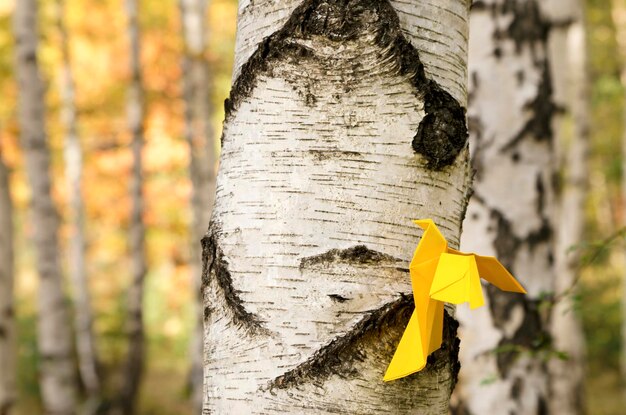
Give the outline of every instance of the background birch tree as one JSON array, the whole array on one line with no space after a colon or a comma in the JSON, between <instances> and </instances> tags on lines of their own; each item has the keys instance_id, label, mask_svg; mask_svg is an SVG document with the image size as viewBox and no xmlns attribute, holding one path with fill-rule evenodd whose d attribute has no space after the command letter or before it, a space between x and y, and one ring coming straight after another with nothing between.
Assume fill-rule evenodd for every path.
<instances>
[{"instance_id":1,"label":"background birch tree","mask_svg":"<svg viewBox=\"0 0 626 415\"><path fill-rule=\"evenodd\" d=\"M182 64L183 96L185 103L185 125L184 134L189 146L189 172L192 184L192 194L191 205L193 218L191 225L190 269L194 287L198 294L197 323L191 339L191 361L190 384L191 396L196 413L200 413L202 404L203 362L203 329L201 283L201 249L200 242L208 225L215 194L215 173L216 155L213 130L211 125L212 111L210 100L210 92L211 78L205 54L206 46L206 21L207 0L179 0L184 43L184 52Z\"/></svg>"},{"instance_id":2,"label":"background birch tree","mask_svg":"<svg viewBox=\"0 0 626 415\"><path fill-rule=\"evenodd\" d=\"M203 240L205 344L205 380L204 413L397 413L446 414L458 370L455 320L446 312L443 347L432 355L425 370L406 379L385 384L381 379L413 309L408 264L421 234L410 219L433 217L453 246L457 246L471 181L466 142L466 56L468 1L308 0L304 1L240 2L233 82L226 115L215 205L209 232Z\"/></svg>"},{"instance_id":3,"label":"background birch tree","mask_svg":"<svg viewBox=\"0 0 626 415\"><path fill-rule=\"evenodd\" d=\"M550 324L550 332L552 336L552 349L565 355L561 358L552 357L548 362L551 386L550 391L550 413L561 414L585 414L585 397L584 386L586 359L585 340L575 300L579 290L577 283L580 279L581 265L581 250L585 221L585 202L588 195L588 169L590 106L584 4L582 0L561 0L554 3L561 8L561 21L569 23L553 30L550 40L551 65L555 74L554 96L560 111L560 119L556 134L555 147L559 180L557 191L557 231L555 235L555 274L554 301Z\"/></svg>"},{"instance_id":4,"label":"background birch tree","mask_svg":"<svg viewBox=\"0 0 626 415\"><path fill-rule=\"evenodd\" d=\"M76 406L76 382L74 371L71 325L63 288L62 275L58 253L58 238L59 218L51 196L50 169L50 156L45 126L44 89L38 68L37 49L38 41L37 22L38 2L34 0L21 0L16 3L13 25L16 42L16 70L20 94L18 110L21 143L25 159L26 171L31 190L32 220L32 231L37 254L37 268L39 277L37 344L40 359L39 376L44 412L56 415L73 414Z\"/></svg>"},{"instance_id":5,"label":"background birch tree","mask_svg":"<svg viewBox=\"0 0 626 415\"><path fill-rule=\"evenodd\" d=\"M130 75L130 83L128 91L127 104L128 125L132 136L131 148L133 160L130 191L132 202L132 207L130 219L130 247L132 280L127 292L128 299L127 322L128 350L123 375L120 399L120 407L123 414L128 415L133 414L139 390L144 366L145 342L143 307L144 281L147 270L145 247L145 227L143 218L144 206L142 169L143 171L142 154L144 142L144 96L141 72L141 49L139 19L139 0L126 0L127 26L129 43Z\"/></svg>"},{"instance_id":6,"label":"background birch tree","mask_svg":"<svg viewBox=\"0 0 626 415\"><path fill-rule=\"evenodd\" d=\"M463 249L496 256L527 288L529 296L517 297L487 287L487 307L470 312L467 308L459 308L458 314L462 329L463 346L461 350L462 371L454 402L455 413L472 414L499 413L534 414L552 410L551 393L559 396L562 407L554 413L576 413L581 410L580 393L581 381L579 344L569 345L568 352L576 349L575 360L569 362L566 380L559 364L553 371L560 381L558 388L551 382L546 359L554 359L557 351L550 332L550 294L573 281L571 265L557 251L580 236L582 222L572 223L572 237L557 233L558 190L555 181L558 166L556 153L558 135L555 129L562 113L574 110L573 115L580 115L580 108L566 106L575 99L582 99L579 86L567 89L569 76L581 78L585 62L567 62L567 44L581 27L580 5L575 1L496 1L474 1L471 15L470 64L470 103L468 112L473 162L476 172L473 197L469 205L461 244ZM562 216L570 208L580 215L580 194L563 206ZM580 171L571 169L567 174L566 192L571 191L570 182L580 180ZM566 321L570 316L559 306L556 321ZM585 125L576 124L575 135L583 132ZM557 271L564 274L557 282ZM577 321L571 325L580 331Z\"/></svg>"},{"instance_id":7,"label":"background birch tree","mask_svg":"<svg viewBox=\"0 0 626 415\"><path fill-rule=\"evenodd\" d=\"M0 288L0 415L10 415L14 413L14 405L17 398L16 331L13 293L14 279L13 227L13 209L9 184L9 173L2 156L2 147L0 147L0 230Z\"/></svg>"},{"instance_id":8,"label":"background birch tree","mask_svg":"<svg viewBox=\"0 0 626 415\"><path fill-rule=\"evenodd\" d=\"M65 171L68 189L70 220L72 231L70 238L68 253L69 273L74 295L74 328L79 371L82 383L89 398L87 408L89 414L95 409L100 392L100 381L94 336L92 328L93 322L93 314L91 306L91 298L85 260L86 241L85 232L82 184L82 152L77 124L77 114L75 100L75 89L71 58L68 32L65 23L65 0L57 0L57 13L62 61L60 81L60 92L62 104L61 113L61 122L65 131L64 150Z\"/></svg>"}]
</instances>

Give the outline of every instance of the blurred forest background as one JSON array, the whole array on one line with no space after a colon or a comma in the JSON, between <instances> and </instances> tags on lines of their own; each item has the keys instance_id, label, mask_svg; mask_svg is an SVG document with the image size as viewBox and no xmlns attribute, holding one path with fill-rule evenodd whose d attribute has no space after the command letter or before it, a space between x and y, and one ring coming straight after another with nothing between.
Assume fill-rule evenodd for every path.
<instances>
[{"instance_id":1,"label":"blurred forest background","mask_svg":"<svg viewBox=\"0 0 626 415\"><path fill-rule=\"evenodd\" d=\"M127 93L131 79L127 17L122 0L66 0L62 9L58 0L39 0L39 66L45 85L45 118L51 151L52 195L61 217L60 248L63 268L67 270L71 227L70 196L63 153L66 129L62 121L64 49L67 45L75 88L76 119L83 155L82 193L84 201L86 234L86 268L92 300L98 359L102 367L104 396L115 394L126 353L127 290L132 279L129 234L132 200L129 191L133 162L126 108ZM146 334L145 366L137 414L191 414L193 406L189 384L191 340L196 322L196 289L191 261L192 185L189 175L189 147L185 137L182 60L187 52L182 35L180 5L176 0L141 0L138 16L141 33L140 59L145 95L145 144L143 155L147 267L145 283L144 315ZM626 59L620 52L617 28L612 6L625 0L587 0L587 33L591 95L591 152L585 245L597 253L584 263L576 304L584 324L588 352L587 403L589 414L623 414L626 407L626 379L619 373L623 347L621 302L626 270L625 232L618 232L626 226L626 200L622 194L623 139L626 90L620 78ZM30 192L19 137L12 17L17 0L0 0L0 153L10 172L11 195L14 206L15 291L18 340L18 414L39 413L38 357L36 339L36 303L38 282L32 238L35 231L29 213ZM210 65L211 127L218 138L223 118L223 102L230 88L237 9L236 0L211 0L206 12L207 42L202 58ZM65 31L60 30L59 17L63 17Z\"/></svg>"}]
</instances>

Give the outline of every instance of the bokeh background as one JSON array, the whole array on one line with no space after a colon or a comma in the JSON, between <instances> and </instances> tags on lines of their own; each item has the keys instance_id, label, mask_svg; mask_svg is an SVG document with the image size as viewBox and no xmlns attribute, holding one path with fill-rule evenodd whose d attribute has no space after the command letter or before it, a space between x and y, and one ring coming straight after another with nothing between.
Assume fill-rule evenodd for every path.
<instances>
[{"instance_id":1,"label":"bokeh background","mask_svg":"<svg viewBox=\"0 0 626 415\"><path fill-rule=\"evenodd\" d=\"M144 309L148 343L145 375L141 386L139 414L192 414L189 396L189 341L195 321L195 292L189 265L189 228L192 217L190 199L192 190L188 172L188 146L183 136L184 123L181 84L181 62L183 51L178 1L174 0L142 0L140 11L142 34L141 60L146 92L146 121L144 182L149 270L146 280ZM66 0L66 21L75 82L79 132L84 154L83 186L88 240L87 261L95 314L95 331L107 385L111 387L125 355L125 291L130 279L128 227L131 202L128 190L132 160L125 105L129 74L126 18L122 0ZM626 414L626 381L619 372L623 352L621 294L626 276L626 250L624 235L618 233L626 224L622 180L622 138L624 133L625 91L619 76L626 59L619 54L610 0L587 0L587 29L591 91L591 141L589 189L584 246L576 249L594 248L592 261L584 261L575 303L584 323L588 355L587 398L588 414ZM19 145L16 106L18 94L14 71L14 41L11 31L11 18L15 0L0 0L0 137L3 157L11 171L12 196L15 209L16 294L19 337L19 414L39 414L35 314L35 301L38 281L31 238L34 231L28 214L29 192ZM40 0L40 66L46 87L46 117L52 155L53 196L62 218L68 214L68 199L62 155L63 133L60 117L61 100L59 86L62 62L56 0ZM223 114L223 102L230 88L237 9L236 0L211 0L207 14L208 42L205 59L210 63L214 131L219 136ZM62 249L66 250L70 231L65 220L61 232Z\"/></svg>"}]
</instances>

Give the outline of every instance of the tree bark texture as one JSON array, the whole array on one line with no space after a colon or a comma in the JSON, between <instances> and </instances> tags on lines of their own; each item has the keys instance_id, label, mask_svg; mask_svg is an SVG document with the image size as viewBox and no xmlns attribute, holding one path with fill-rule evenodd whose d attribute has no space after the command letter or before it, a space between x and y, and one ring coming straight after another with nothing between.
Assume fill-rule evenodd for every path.
<instances>
[{"instance_id":1,"label":"tree bark texture","mask_svg":"<svg viewBox=\"0 0 626 415\"><path fill-rule=\"evenodd\" d=\"M556 232L557 192L556 128L566 108L565 94L554 79L567 75L558 71L568 70L563 52L557 52L555 46L566 46L559 40L566 38L573 19L571 2L560 0L545 1L527 0L474 1L470 18L469 105L468 113L473 164L475 171L474 194L468 208L461 245L463 250L496 256L520 281L528 291L528 296L516 296L486 286L486 307L476 310L460 307L457 312L461 327L461 363L463 368L453 402L453 412L461 414L537 414L549 412L552 387L546 360L555 350L550 331L550 296L556 289L557 256L556 247L562 237Z\"/></svg>"},{"instance_id":2,"label":"tree bark texture","mask_svg":"<svg viewBox=\"0 0 626 415\"><path fill-rule=\"evenodd\" d=\"M145 340L143 310L144 279L147 272L147 267L145 247L145 226L143 221L144 203L143 195L142 154L144 142L144 97L141 72L140 53L140 33L138 13L139 0L126 0L126 10L128 22L128 34L130 46L130 70L131 78L128 92L127 105L127 112L129 129L132 135L131 147L133 158L130 192L132 203L130 222L130 247L132 279L127 294L128 298L127 323L128 351L123 376L123 383L121 393L121 409L123 414L128 415L133 414L140 386L144 365Z\"/></svg>"},{"instance_id":3,"label":"tree bark texture","mask_svg":"<svg viewBox=\"0 0 626 415\"><path fill-rule=\"evenodd\" d=\"M17 395L17 386L16 381L17 371L16 326L15 322L13 290L14 282L14 264L12 204L9 181L9 172L3 160L0 147L0 230L0 287L0 415L10 415L14 413L14 406Z\"/></svg>"},{"instance_id":4,"label":"tree bark texture","mask_svg":"<svg viewBox=\"0 0 626 415\"><path fill-rule=\"evenodd\" d=\"M193 217L190 230L191 246L190 269L194 287L198 295L197 323L191 341L191 363L190 384L191 396L195 412L200 414L202 405L203 377L203 328L201 282L202 267L200 242L207 229L214 200L215 186L215 166L217 158L211 120L213 113L210 97L211 80L208 63L205 56L206 44L206 27L205 23L207 6L207 0L180 0L179 4L185 49L182 65L183 73L183 96L185 103L185 129L184 134L189 146L190 163L189 172L192 184L192 196L191 205Z\"/></svg>"},{"instance_id":5,"label":"tree bark texture","mask_svg":"<svg viewBox=\"0 0 626 415\"><path fill-rule=\"evenodd\" d=\"M16 5L14 19L14 30L16 42L16 70L20 94L18 111L21 143L23 149L28 180L31 188L32 220L32 227L37 254L37 268L40 276L38 306L38 348L40 356L40 385L44 410L48 414L61 415L74 413L76 400L76 381L74 373L72 337L70 319L62 284L62 275L58 253L58 236L59 218L51 196L50 169L50 157L44 119L44 87L38 70L37 51L38 38L37 29L37 0L20 0Z\"/></svg>"},{"instance_id":6,"label":"tree bark texture","mask_svg":"<svg viewBox=\"0 0 626 415\"><path fill-rule=\"evenodd\" d=\"M551 62L555 76L554 99L560 109L560 118L556 136L556 150L560 180L558 188L555 266L555 303L551 314L550 329L553 347L556 351L566 354L567 359L551 358L548 363L551 384L549 401L550 413L568 415L585 413L584 392L585 362L585 340L581 322L577 312L574 298L577 291L576 283L580 270L580 250L575 248L582 242L585 220L585 201L587 196L589 120L589 82L587 70L587 59L584 6L582 0L561 0L562 10L567 14L568 24L552 33L550 46Z\"/></svg>"},{"instance_id":7,"label":"tree bark texture","mask_svg":"<svg viewBox=\"0 0 626 415\"><path fill-rule=\"evenodd\" d=\"M96 345L93 332L93 314L91 306L91 298L85 261L86 241L85 237L84 210L82 188L82 153L77 124L77 116L75 100L75 89L69 44L69 38L64 18L65 8L65 0L58 0L58 26L60 34L60 46L62 54L61 80L60 85L62 102L61 115L61 122L65 130L64 155L66 180L68 188L70 219L72 230L69 243L68 259L70 279L72 283L74 298L74 315L76 345L78 360L79 373L89 399L88 406L94 405L100 393L100 382L96 351Z\"/></svg>"},{"instance_id":8,"label":"tree bark texture","mask_svg":"<svg viewBox=\"0 0 626 415\"><path fill-rule=\"evenodd\" d=\"M205 333L205 387L203 413L271 414L278 413L399 413L446 414L458 371L456 321L446 312L443 347L432 355L425 370L401 380L385 383L381 380L413 309L408 265L421 233L410 220L432 217L453 246L457 246L471 181L467 147L465 76L469 1L309 0L305 1L240 1L233 87L227 103L215 205L208 234L203 240L203 282Z\"/></svg>"}]
</instances>

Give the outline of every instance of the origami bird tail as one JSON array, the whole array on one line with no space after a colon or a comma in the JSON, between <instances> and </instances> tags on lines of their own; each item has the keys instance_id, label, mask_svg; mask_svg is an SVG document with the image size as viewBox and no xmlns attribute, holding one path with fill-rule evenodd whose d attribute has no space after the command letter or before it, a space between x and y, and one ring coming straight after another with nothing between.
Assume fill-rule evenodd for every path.
<instances>
[{"instance_id":1,"label":"origami bird tail","mask_svg":"<svg viewBox=\"0 0 626 415\"><path fill-rule=\"evenodd\" d=\"M424 330L420 330L419 318L415 310L411 317L394 355L388 367L383 379L385 381L390 381L404 377L419 371L425 367L427 355L424 350L422 341L422 337Z\"/></svg>"}]
</instances>

